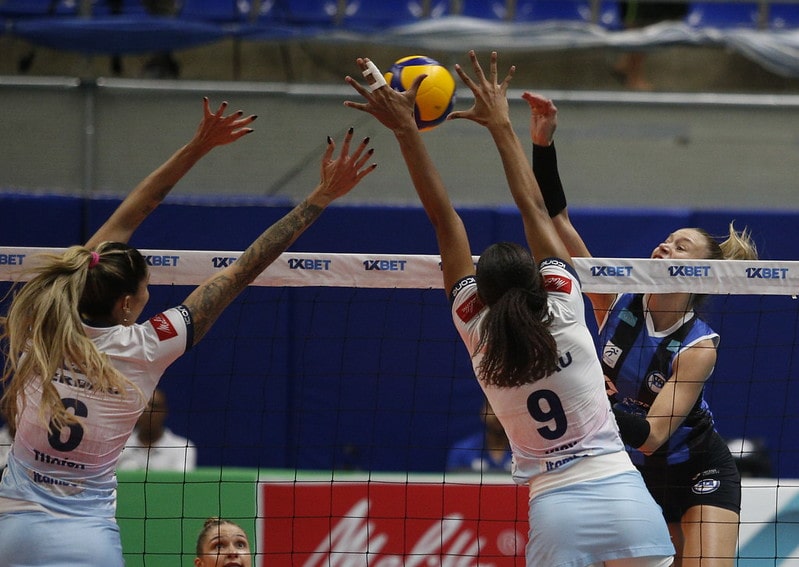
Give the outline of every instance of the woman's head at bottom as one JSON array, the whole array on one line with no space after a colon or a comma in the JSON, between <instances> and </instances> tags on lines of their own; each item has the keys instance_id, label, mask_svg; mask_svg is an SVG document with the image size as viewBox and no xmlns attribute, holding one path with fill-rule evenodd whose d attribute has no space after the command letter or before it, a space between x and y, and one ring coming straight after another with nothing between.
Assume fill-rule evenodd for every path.
<instances>
[{"instance_id":1,"label":"woman's head at bottom","mask_svg":"<svg viewBox=\"0 0 799 567\"><path fill-rule=\"evenodd\" d=\"M195 567L252 567L252 559L249 541L246 533L239 525L231 521L214 517L206 520L198 537L196 547L196 557L194 561Z\"/></svg>"}]
</instances>

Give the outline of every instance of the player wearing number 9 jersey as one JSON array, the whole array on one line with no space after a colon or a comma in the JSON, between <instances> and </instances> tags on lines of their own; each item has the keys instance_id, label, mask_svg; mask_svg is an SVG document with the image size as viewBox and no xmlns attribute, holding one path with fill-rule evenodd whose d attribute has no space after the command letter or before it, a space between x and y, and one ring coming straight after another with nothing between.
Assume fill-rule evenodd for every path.
<instances>
[{"instance_id":1,"label":"player wearing number 9 jersey","mask_svg":"<svg viewBox=\"0 0 799 567\"><path fill-rule=\"evenodd\" d=\"M365 103L346 102L349 106L372 114L395 134L419 198L434 228L438 242L445 290L450 293L453 320L472 358L477 379L509 437L514 459L513 479L530 487L529 516L530 528L526 554L527 567L663 567L671 564L674 550L662 515L625 451L606 396L602 372L585 319L580 283L570 264L571 260L549 217L526 155L510 121L506 94L513 68L501 85L496 82L496 53L492 54L490 80L485 77L473 51L470 56L477 79L476 83L457 65L455 69L476 97L472 109L450 113L451 118L467 118L487 127L499 151L513 197L521 213L528 246L540 263L540 269L527 249L513 242L490 245L481 255L475 270L467 232L427 151L413 119L414 98L422 77L404 93L397 93L369 76L375 66L363 58L357 61L372 88L368 90L350 78L346 80L366 99Z\"/></svg>"},{"instance_id":2,"label":"player wearing number 9 jersey","mask_svg":"<svg viewBox=\"0 0 799 567\"><path fill-rule=\"evenodd\" d=\"M29 270L30 278L16 293L1 326L7 346L2 409L16 433L0 485L0 567L44 565L51 567L118 567L124 565L119 531L114 518L116 503L116 465L125 444L166 367L204 336L221 312L312 223L331 202L347 193L376 166L365 164L372 155L365 140L350 151L353 130L346 133L340 155L334 159L335 145L330 138L322 159L321 180L309 196L261 234L234 263L216 272L189 294L182 304L137 324L148 300L148 267L142 253L126 244L132 233L194 162L213 147L232 141L252 130L246 127L255 117L243 118L240 112L224 117L225 103L214 115L205 101L205 116L193 140L140 185L125 200L85 246L72 246L62 253L43 255L40 262Z\"/></svg>"}]
</instances>

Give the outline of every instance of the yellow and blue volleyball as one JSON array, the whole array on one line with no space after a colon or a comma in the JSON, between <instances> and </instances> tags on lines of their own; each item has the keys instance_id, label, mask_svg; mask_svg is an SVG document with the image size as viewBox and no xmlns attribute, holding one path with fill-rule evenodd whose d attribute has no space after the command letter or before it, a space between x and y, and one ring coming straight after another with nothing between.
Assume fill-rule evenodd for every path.
<instances>
[{"instance_id":1,"label":"yellow and blue volleyball","mask_svg":"<svg viewBox=\"0 0 799 567\"><path fill-rule=\"evenodd\" d=\"M451 73L436 60L422 55L414 55L398 59L385 74L386 81L393 89L402 92L411 87L415 79L422 74L428 75L421 84L416 97L415 117L418 128L423 131L432 129L444 121L453 108L455 101L456 88L455 81Z\"/></svg>"}]
</instances>

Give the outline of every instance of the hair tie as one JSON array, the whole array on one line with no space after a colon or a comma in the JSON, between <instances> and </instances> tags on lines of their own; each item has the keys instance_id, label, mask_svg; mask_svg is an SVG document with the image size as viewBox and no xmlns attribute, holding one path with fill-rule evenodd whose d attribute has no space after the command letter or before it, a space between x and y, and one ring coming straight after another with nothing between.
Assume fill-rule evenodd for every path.
<instances>
[{"instance_id":1,"label":"hair tie","mask_svg":"<svg viewBox=\"0 0 799 567\"><path fill-rule=\"evenodd\" d=\"M91 258L88 267L90 269L91 269L98 265L100 260L100 256L96 251L92 251L90 252Z\"/></svg>"}]
</instances>

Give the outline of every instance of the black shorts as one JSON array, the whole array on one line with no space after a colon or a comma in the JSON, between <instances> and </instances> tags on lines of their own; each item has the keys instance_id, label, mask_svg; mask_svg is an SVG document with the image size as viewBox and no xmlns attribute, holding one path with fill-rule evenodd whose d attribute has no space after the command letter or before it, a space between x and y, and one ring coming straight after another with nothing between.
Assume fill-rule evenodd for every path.
<instances>
[{"instance_id":1,"label":"black shorts","mask_svg":"<svg viewBox=\"0 0 799 567\"><path fill-rule=\"evenodd\" d=\"M720 436L714 432L709 437L706 447L702 451L694 453L689 461L666 467L643 467L639 469L652 496L661 507L667 523L679 522L686 511L693 506L703 505L721 508L740 513L741 497L741 482L739 473L734 460L726 444Z\"/></svg>"}]
</instances>

